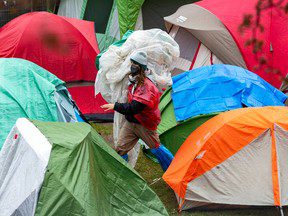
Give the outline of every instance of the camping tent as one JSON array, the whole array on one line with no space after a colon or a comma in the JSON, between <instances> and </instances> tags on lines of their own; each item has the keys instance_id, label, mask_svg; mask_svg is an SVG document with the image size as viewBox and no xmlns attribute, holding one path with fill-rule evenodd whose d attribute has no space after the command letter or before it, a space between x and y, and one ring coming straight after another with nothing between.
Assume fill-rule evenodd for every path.
<instances>
[{"instance_id":1,"label":"camping tent","mask_svg":"<svg viewBox=\"0 0 288 216\"><path fill-rule=\"evenodd\" d=\"M165 145L174 155L187 137L199 126L220 112L236 109L245 106L251 107L272 106L283 106L287 97L281 92L266 82L255 74L237 66L225 65L213 65L199 68L181 74L177 76L173 77L173 86L162 95L159 107L161 111L161 122L157 129L160 136L161 143Z\"/></svg>"},{"instance_id":2,"label":"camping tent","mask_svg":"<svg viewBox=\"0 0 288 216\"><path fill-rule=\"evenodd\" d=\"M0 58L0 111L1 109L0 117L1 121L0 126L0 150L10 130L18 118L23 117L45 121L51 121L74 122L79 120L78 109L72 99L63 82L54 75L35 64L26 60L13 58Z\"/></svg>"},{"instance_id":3,"label":"camping tent","mask_svg":"<svg viewBox=\"0 0 288 216\"><path fill-rule=\"evenodd\" d=\"M96 56L99 52L92 22L85 21L61 17L47 12L35 12L22 15L11 21L0 29L0 57L7 57L22 58L33 62L47 70L66 82L73 97L79 106L82 113L93 119L102 118L108 118L112 119L114 113L106 114L99 106L106 103L100 94L95 100L93 86L97 71L95 64Z\"/></svg>"},{"instance_id":4,"label":"camping tent","mask_svg":"<svg viewBox=\"0 0 288 216\"><path fill-rule=\"evenodd\" d=\"M167 28L171 34L180 45L181 57L177 64L180 71L184 71L202 66L221 63L234 65L246 68L256 73L271 84L278 88L280 87L281 81L279 76L271 73L266 73L264 69L257 70L253 67L259 64L251 48L245 45L247 40L251 37L252 31L246 31L242 36L238 28L242 23L245 14L256 14L256 7L257 0L237 0L233 1L225 0L204 0L194 4L190 4L180 7L177 12L165 18ZM262 51L259 55L264 55L268 60L272 67L280 70L282 78L286 76L288 64L286 60L287 49L288 30L286 27L288 24L288 16L273 6L269 9L264 11L261 15L261 23L264 28L264 32L256 35L264 42Z\"/></svg>"},{"instance_id":5,"label":"camping tent","mask_svg":"<svg viewBox=\"0 0 288 216\"><path fill-rule=\"evenodd\" d=\"M95 215L169 215L158 197L141 177L117 154L89 124L83 123L52 123L36 121L31 122L26 119L18 119L7 139L0 154L0 205L1 215L23 215L27 216L38 215L59 215L63 216L74 215L90 216Z\"/></svg>"},{"instance_id":6,"label":"camping tent","mask_svg":"<svg viewBox=\"0 0 288 216\"><path fill-rule=\"evenodd\" d=\"M243 108L223 113L209 120L192 133L183 144L177 153L168 170L164 173L163 178L178 196L179 208L181 210L203 206L205 208L216 204L220 207L237 206L283 206L288 205L288 175L287 155L288 147L288 109L285 107L264 107L262 108Z\"/></svg>"},{"instance_id":7,"label":"camping tent","mask_svg":"<svg viewBox=\"0 0 288 216\"><path fill-rule=\"evenodd\" d=\"M58 12L58 15L75 18L87 20L95 22L95 29L100 50L102 51L107 48L109 45L118 40L129 30L133 30L159 28L165 31L165 27L163 17L173 13L179 6L190 3L195 2L195 0L180 0L176 1L172 0L157 0L157 2L150 0L83 0L61 0Z\"/></svg>"}]
</instances>

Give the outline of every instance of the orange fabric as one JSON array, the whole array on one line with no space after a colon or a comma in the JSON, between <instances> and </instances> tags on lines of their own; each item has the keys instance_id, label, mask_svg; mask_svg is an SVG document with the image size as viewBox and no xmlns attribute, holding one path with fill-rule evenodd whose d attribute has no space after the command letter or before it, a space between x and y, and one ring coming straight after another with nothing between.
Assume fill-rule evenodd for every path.
<instances>
[{"instance_id":1,"label":"orange fabric","mask_svg":"<svg viewBox=\"0 0 288 216\"><path fill-rule=\"evenodd\" d=\"M272 179L273 185L274 201L274 205L276 206L280 206L280 195L279 184L278 171L277 154L276 150L275 135L274 126L271 127L272 146Z\"/></svg>"},{"instance_id":2,"label":"orange fabric","mask_svg":"<svg viewBox=\"0 0 288 216\"><path fill-rule=\"evenodd\" d=\"M180 197L181 202L178 208L178 211L181 212L183 204L185 203L185 199L181 199Z\"/></svg>"},{"instance_id":3,"label":"orange fabric","mask_svg":"<svg viewBox=\"0 0 288 216\"><path fill-rule=\"evenodd\" d=\"M164 173L163 178L169 185L181 198L185 197L187 186L189 182L210 170L230 157L250 143L275 123L287 130L288 128L288 111L287 107L265 107L263 108L247 108L239 109L223 113L209 120L194 131L186 140L176 154L174 159L166 172Z\"/></svg>"}]
</instances>

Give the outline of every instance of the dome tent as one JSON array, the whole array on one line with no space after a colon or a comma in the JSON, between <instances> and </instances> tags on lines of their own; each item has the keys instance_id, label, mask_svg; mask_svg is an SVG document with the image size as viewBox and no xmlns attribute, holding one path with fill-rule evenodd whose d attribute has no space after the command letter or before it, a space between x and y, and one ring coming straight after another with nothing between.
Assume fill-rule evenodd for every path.
<instances>
[{"instance_id":1,"label":"dome tent","mask_svg":"<svg viewBox=\"0 0 288 216\"><path fill-rule=\"evenodd\" d=\"M286 60L286 55L288 51L286 47L288 30L284 27L288 25L288 17L282 12L273 7L263 12L261 19L261 23L264 28L264 32L257 35L259 39L263 40L263 51L258 55L265 55L272 67L280 70L282 74L280 76L272 73L266 73L265 70L257 70L253 67L259 64L254 56L252 48L245 45L247 40L251 37L251 32L247 31L242 36L238 28L242 23L245 14L256 14L255 8L258 0L236 0L232 2L228 0L204 0L196 3L182 6L173 14L165 18L167 28L171 34L180 45L181 57L177 64L180 71L185 71L206 65L217 64L221 63L234 65L242 67L254 72L274 86L279 88L281 83L281 78L286 76L288 64ZM281 2L284 8L285 1Z\"/></svg>"},{"instance_id":2,"label":"dome tent","mask_svg":"<svg viewBox=\"0 0 288 216\"><path fill-rule=\"evenodd\" d=\"M84 215L88 216L97 215L169 215L158 197L141 177L117 154L89 124L83 123L68 123L31 121L22 118L17 120L6 141L0 153L0 160L2 165L0 169L0 207L2 215L23 215L27 216L38 215Z\"/></svg>"},{"instance_id":3,"label":"dome tent","mask_svg":"<svg viewBox=\"0 0 288 216\"><path fill-rule=\"evenodd\" d=\"M153 0L61 0L58 12L58 15L92 21L95 23L95 31L101 52L108 48L113 42L120 40L123 35L129 30L143 30L155 28L159 28L165 31L165 27L163 17L164 17L172 13L180 6L186 4L195 2L195 0L157 0L157 3Z\"/></svg>"},{"instance_id":4,"label":"dome tent","mask_svg":"<svg viewBox=\"0 0 288 216\"><path fill-rule=\"evenodd\" d=\"M271 106L283 106L287 97L281 92L253 73L240 67L228 65L214 65L198 68L173 77L173 86L162 95L159 107L161 111L161 122L157 129L162 143L174 154L175 154L185 140L195 129L208 120L221 112L241 108L244 106L252 107Z\"/></svg>"},{"instance_id":5,"label":"dome tent","mask_svg":"<svg viewBox=\"0 0 288 216\"><path fill-rule=\"evenodd\" d=\"M52 73L67 83L68 88L83 114L92 120L97 119L112 119L113 113L106 113L99 107L106 102L99 94L95 100L93 88L94 82L97 72L95 65L96 56L99 52L92 22L62 17L46 12L34 12L25 14L14 19L0 29L0 57L11 58L22 58L33 62ZM84 96L86 101L81 100Z\"/></svg>"},{"instance_id":6,"label":"dome tent","mask_svg":"<svg viewBox=\"0 0 288 216\"><path fill-rule=\"evenodd\" d=\"M1 121L0 126L0 150L10 130L18 118L24 117L46 121L51 121L74 122L78 121L79 112L77 106L73 101L63 82L54 75L44 69L33 63L23 59L11 58L0 58L0 111L1 109L0 117Z\"/></svg>"},{"instance_id":7,"label":"dome tent","mask_svg":"<svg viewBox=\"0 0 288 216\"><path fill-rule=\"evenodd\" d=\"M284 206L288 205L287 200L287 169L288 109L285 107L264 107L260 108L244 108L222 113L206 122L191 134L180 148L170 166L162 177L178 196L179 209L182 210L199 207L208 208L213 204L217 204L218 208L230 206Z\"/></svg>"}]
</instances>

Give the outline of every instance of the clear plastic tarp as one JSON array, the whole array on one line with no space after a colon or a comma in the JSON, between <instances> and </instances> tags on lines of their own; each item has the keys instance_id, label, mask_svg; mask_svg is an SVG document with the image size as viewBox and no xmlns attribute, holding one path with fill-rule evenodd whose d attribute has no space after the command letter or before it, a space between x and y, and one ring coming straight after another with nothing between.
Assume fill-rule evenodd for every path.
<instances>
[{"instance_id":1,"label":"clear plastic tarp","mask_svg":"<svg viewBox=\"0 0 288 216\"><path fill-rule=\"evenodd\" d=\"M159 29L152 29L150 30L141 30L133 32L124 44L119 47L111 45L105 53L100 57L100 68L97 75L95 85L95 94L101 93L105 100L110 103L118 102L123 103L127 102L127 91L129 83L128 75L130 71L130 56L134 53L140 51L145 51L148 56L148 67L147 76L154 81L159 88L165 86L172 85L171 72L174 68L174 63L180 54L179 47L175 40L165 32ZM124 120L124 116L118 113L115 113L114 118L114 130L113 132L115 145L117 145L119 130ZM139 151L139 144L129 153L129 163L133 166L135 165Z\"/></svg>"}]
</instances>

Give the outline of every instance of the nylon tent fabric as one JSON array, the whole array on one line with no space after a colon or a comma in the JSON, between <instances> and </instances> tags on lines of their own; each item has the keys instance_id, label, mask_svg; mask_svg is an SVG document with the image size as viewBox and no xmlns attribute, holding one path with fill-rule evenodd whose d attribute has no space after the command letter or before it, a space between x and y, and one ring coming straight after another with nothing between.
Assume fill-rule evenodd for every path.
<instances>
[{"instance_id":1,"label":"nylon tent fabric","mask_svg":"<svg viewBox=\"0 0 288 216\"><path fill-rule=\"evenodd\" d=\"M168 27L169 35L174 38L174 39L179 45L181 51L180 56L175 63L175 69L171 72L174 76L183 72L205 66L216 64L223 64L223 62L209 49L201 42L196 38L196 35L192 35L191 30L188 30L183 27L177 26L173 21L173 26ZM230 53L228 54L222 50L220 53L226 57L227 57L233 60L227 62L232 62L241 67L241 60L240 63L236 57ZM192 19L194 23L200 24L199 27L194 27L197 29L204 25L196 19ZM177 17L176 20L178 19L177 14L181 14L181 12L179 13L180 9L170 17ZM209 17L205 17L204 21L210 21ZM215 39L209 38L208 42L213 42ZM229 52L233 52L233 48L229 47ZM213 22L214 29L216 29L215 24L218 24ZM245 66L244 60L242 66L246 67ZM199 17L199 15L195 14L196 17ZM182 19L185 20L184 15ZM204 33L203 33L203 35L209 35ZM226 37L225 41L228 43ZM240 52L239 54L240 58L241 56ZM168 17L164 19L169 19ZM227 30L225 31L229 34ZM236 43L235 46L237 48ZM224 26L221 27L225 28Z\"/></svg>"},{"instance_id":2,"label":"nylon tent fabric","mask_svg":"<svg viewBox=\"0 0 288 216\"><path fill-rule=\"evenodd\" d=\"M22 58L33 62L56 75L58 77L66 82L85 81L91 81L96 78L97 70L93 64L99 51L97 48L97 43L95 38L94 31L91 27L94 23L78 20L65 18L45 12L34 12L32 13L25 14L11 21L0 29L0 37L1 41L0 50L0 57L13 57ZM80 33L86 28L85 37ZM81 29L75 28L76 24Z\"/></svg>"},{"instance_id":3,"label":"nylon tent fabric","mask_svg":"<svg viewBox=\"0 0 288 216\"><path fill-rule=\"evenodd\" d=\"M103 139L90 125L83 123L46 123L38 121L33 121L33 123L48 139L52 146L52 150L48 164L47 170L40 194L35 215L71 215L71 214L84 215L168 215L165 208L160 200L143 179L131 168L127 164L113 149L108 146Z\"/></svg>"},{"instance_id":4,"label":"nylon tent fabric","mask_svg":"<svg viewBox=\"0 0 288 216\"><path fill-rule=\"evenodd\" d=\"M284 44L287 39L287 29L282 27L288 25L288 19L284 12L273 7L264 11L261 15L261 23L265 29L263 33L257 33L257 38L263 41L263 51L259 53L259 56L264 55L273 68L279 69L281 73L279 75L265 72L265 67L258 69L254 67L259 65L253 53L252 48L245 45L247 40L252 37L252 31L245 31L243 35L239 32L239 27L242 22L245 14L256 14L255 6L256 7L257 0L250 1L248 0L243 1L239 0L231 2L227 0L221 0L215 1L209 0L205 0L192 4L183 6L174 14L165 18L169 30L173 24L187 29L220 59L223 63L246 67L250 70L256 73L275 87L279 88L281 83L281 78L286 76L287 63L284 59L287 51ZM219 23L215 25L209 25L214 23ZM283 0L282 6L286 3ZM243 66L243 58L245 62Z\"/></svg>"},{"instance_id":5,"label":"nylon tent fabric","mask_svg":"<svg viewBox=\"0 0 288 216\"><path fill-rule=\"evenodd\" d=\"M195 2L195 0L168 1L157 1L157 3L147 0L128 1L124 0L111 0L107 1L101 0L81 0L76 2L75 0L61 0L58 15L75 18L93 21L95 22L95 30L100 50L103 51L109 47L113 43L118 40L129 30L138 30L155 28L159 28L165 31L164 26L163 17L172 13L180 6L184 4Z\"/></svg>"},{"instance_id":6,"label":"nylon tent fabric","mask_svg":"<svg viewBox=\"0 0 288 216\"><path fill-rule=\"evenodd\" d=\"M72 18L83 19L84 15L84 11L83 13L84 8L86 8L87 0L61 0L60 3L57 15L64 16Z\"/></svg>"},{"instance_id":7,"label":"nylon tent fabric","mask_svg":"<svg viewBox=\"0 0 288 216\"><path fill-rule=\"evenodd\" d=\"M252 31L245 32L243 37L238 29L239 25L242 23L244 14L256 14L255 8L258 1L256 0L244 0L246 1L239 0L231 2L227 0L219 0L217 1L205 0L197 3L197 4L214 14L227 28L233 37L235 39L249 70L254 71L271 84L276 87L279 88L281 84L281 78L285 77L287 73L287 68L288 64L285 57L288 51L288 49L285 45L287 42L288 29L284 27L288 25L288 16L281 10L277 10L277 8L273 7L265 11L261 15L261 23L264 28L264 33L259 33L258 31L257 38L263 40L263 51L258 54L260 55L264 55L268 60L272 67L280 70L282 74L278 75L270 73L266 73L263 69L258 71L253 68L255 65L259 64L253 55L252 48L246 47L245 42L252 36ZM280 6L284 6L288 1L283 1ZM279 38L283 38L280 41Z\"/></svg>"},{"instance_id":8,"label":"nylon tent fabric","mask_svg":"<svg viewBox=\"0 0 288 216\"><path fill-rule=\"evenodd\" d=\"M163 18L175 12L180 6L191 3L197 2L197 0L176 0L178 1L170 0L156 0L158 1L152 0L145 0L142 6L143 28L144 29L159 28L165 31L166 30L164 20Z\"/></svg>"},{"instance_id":9,"label":"nylon tent fabric","mask_svg":"<svg viewBox=\"0 0 288 216\"><path fill-rule=\"evenodd\" d=\"M185 121L181 122L177 122L175 116L173 104L172 100L171 95L172 88L165 91L161 98L159 106L161 113L161 121L157 129L161 143L169 149L174 156L178 150L190 134L201 125L205 122L213 117L219 113L213 113L204 115L200 115L193 118L190 118Z\"/></svg>"},{"instance_id":10,"label":"nylon tent fabric","mask_svg":"<svg viewBox=\"0 0 288 216\"><path fill-rule=\"evenodd\" d=\"M285 159L281 153L286 147L288 135L288 120L287 116L288 110L286 107L263 107L261 108L243 108L223 113L209 120L192 133L180 148L163 178L175 192L179 197L179 206L180 210L187 207L192 208L201 205L206 206L210 204L218 204L234 206L240 205L277 206L287 205L285 181L279 173L285 173L287 168ZM199 188L205 187L205 193L200 193ZM254 187L253 193L250 193L251 187Z\"/></svg>"},{"instance_id":11,"label":"nylon tent fabric","mask_svg":"<svg viewBox=\"0 0 288 216\"><path fill-rule=\"evenodd\" d=\"M128 38L133 32L134 31L130 30L126 32L123 36L121 40L117 41L110 45L118 46L118 47L123 45L126 41ZM100 59L103 54L104 53L108 50L106 48L105 50L101 52L101 53L97 55L96 60L96 66L99 71L100 63Z\"/></svg>"},{"instance_id":12,"label":"nylon tent fabric","mask_svg":"<svg viewBox=\"0 0 288 216\"><path fill-rule=\"evenodd\" d=\"M188 59L188 67L192 68L195 60L197 60L197 53L201 54L199 48L206 47L211 53L215 55L219 60L225 64L229 64L238 66L246 68L246 65L244 61L237 45L227 29L223 23L214 15L208 11L202 8L195 4L189 4L181 7L172 15L164 18L166 22L166 26L169 31L175 38L180 45L182 54L183 56L181 60L183 59L187 61ZM190 48L195 47L190 50Z\"/></svg>"},{"instance_id":13,"label":"nylon tent fabric","mask_svg":"<svg viewBox=\"0 0 288 216\"><path fill-rule=\"evenodd\" d=\"M58 15L69 17L78 18L95 22L95 29L96 35L99 45L100 50L102 51L108 48L111 44L120 39L125 32L129 30L135 30L142 29L142 17L140 8L143 0L132 1L112 0L107 1L101 0L84 0L80 2L62 0L60 4ZM80 3L83 6L80 10ZM119 6L120 10L117 10ZM129 16L125 16L128 14L129 12Z\"/></svg>"},{"instance_id":14,"label":"nylon tent fabric","mask_svg":"<svg viewBox=\"0 0 288 216\"><path fill-rule=\"evenodd\" d=\"M120 34L121 36L125 34L128 30L134 30L135 26L139 13L140 10L145 0L117 0L117 4L118 12L119 17L118 17L120 28Z\"/></svg>"},{"instance_id":15,"label":"nylon tent fabric","mask_svg":"<svg viewBox=\"0 0 288 216\"><path fill-rule=\"evenodd\" d=\"M61 0L60 2L59 9L57 14L61 16L65 16L65 17L81 19L88 20L95 22L94 28L95 28L96 35L99 47L102 52L105 46L106 49L106 44L109 41L106 36L106 29L104 32L100 33L101 29L105 26L107 27L108 24L111 16L112 16L113 12L112 13L114 7L111 8L110 7L111 3L112 2L114 5L114 1L105 1L109 3L105 7L105 3L100 0L95 1L83 0ZM101 5L103 7L97 7L97 5ZM99 14L99 9L102 9ZM96 17L100 18L96 20ZM110 11L109 8L112 9Z\"/></svg>"},{"instance_id":16,"label":"nylon tent fabric","mask_svg":"<svg viewBox=\"0 0 288 216\"><path fill-rule=\"evenodd\" d=\"M120 26L118 18L118 14L117 1L115 0L113 1L109 1L108 3L110 10L105 10L101 11L102 16L103 16L103 14L106 19L101 18L100 21L102 21L102 24L98 21L94 21L96 22L95 29L96 27L96 34L99 45L100 50L102 51L108 48L115 41L120 39ZM101 0L98 4L107 4L105 0L105 2ZM100 25L100 29L98 30L99 26L99 24L106 27L105 28L104 30ZM93 6L90 4L92 8L88 10L92 11L97 9L93 9ZM108 9L107 6L104 8ZM95 5L95 0L94 3ZM96 16L98 15L93 15Z\"/></svg>"},{"instance_id":17,"label":"nylon tent fabric","mask_svg":"<svg viewBox=\"0 0 288 216\"><path fill-rule=\"evenodd\" d=\"M69 91L73 97L74 100L77 101L80 111L85 110L85 117L88 121L99 122L113 122L114 113L113 111L109 111L105 112L100 106L99 104L105 104L107 103L99 93L95 98L94 93L94 86L72 86L74 87L69 87ZM82 95L78 94L78 92L82 92Z\"/></svg>"},{"instance_id":18,"label":"nylon tent fabric","mask_svg":"<svg viewBox=\"0 0 288 216\"><path fill-rule=\"evenodd\" d=\"M284 106L287 96L253 73L240 67L228 65L214 65L210 66L202 67L173 77L172 93L172 97L176 119L178 122L198 115L224 111L243 107L243 104L250 107L271 106Z\"/></svg>"},{"instance_id":19,"label":"nylon tent fabric","mask_svg":"<svg viewBox=\"0 0 288 216\"><path fill-rule=\"evenodd\" d=\"M23 117L45 121L58 121L57 112L57 108L54 96L57 87L63 85L63 82L53 75L35 64L22 59L12 59L0 58L0 108L1 112L0 119L1 117L0 132L0 148L1 148L10 130L18 118Z\"/></svg>"},{"instance_id":20,"label":"nylon tent fabric","mask_svg":"<svg viewBox=\"0 0 288 216\"><path fill-rule=\"evenodd\" d=\"M85 0L87 1L86 5L83 19L85 20L92 21L95 23L95 32L105 34L107 25L108 25L108 21L112 10L113 2L115 1L111 0Z\"/></svg>"},{"instance_id":21,"label":"nylon tent fabric","mask_svg":"<svg viewBox=\"0 0 288 216\"><path fill-rule=\"evenodd\" d=\"M94 63L99 52L92 22L62 17L50 13L42 12L31 13L25 14L13 20L0 29L0 57L14 57L26 59L35 63L47 70L66 82L70 88L71 84L73 87L83 85L83 82L87 82L85 85L93 86L97 71ZM95 106L85 110L85 104L77 100L82 97L85 91L73 91L72 96L76 98L76 102L80 107L84 107L81 111L84 114L90 114L91 110L97 112L99 107L107 102L100 96L95 100L93 91L89 98L97 102L89 102ZM100 111L99 116L104 111Z\"/></svg>"},{"instance_id":22,"label":"nylon tent fabric","mask_svg":"<svg viewBox=\"0 0 288 216\"><path fill-rule=\"evenodd\" d=\"M120 35L120 28L118 20L118 16L117 1L113 1L113 5L111 10L109 18L107 21L107 26L105 32L106 33L98 33L96 34L98 42L99 42L99 47L101 52L109 47L112 43L121 38Z\"/></svg>"}]
</instances>

